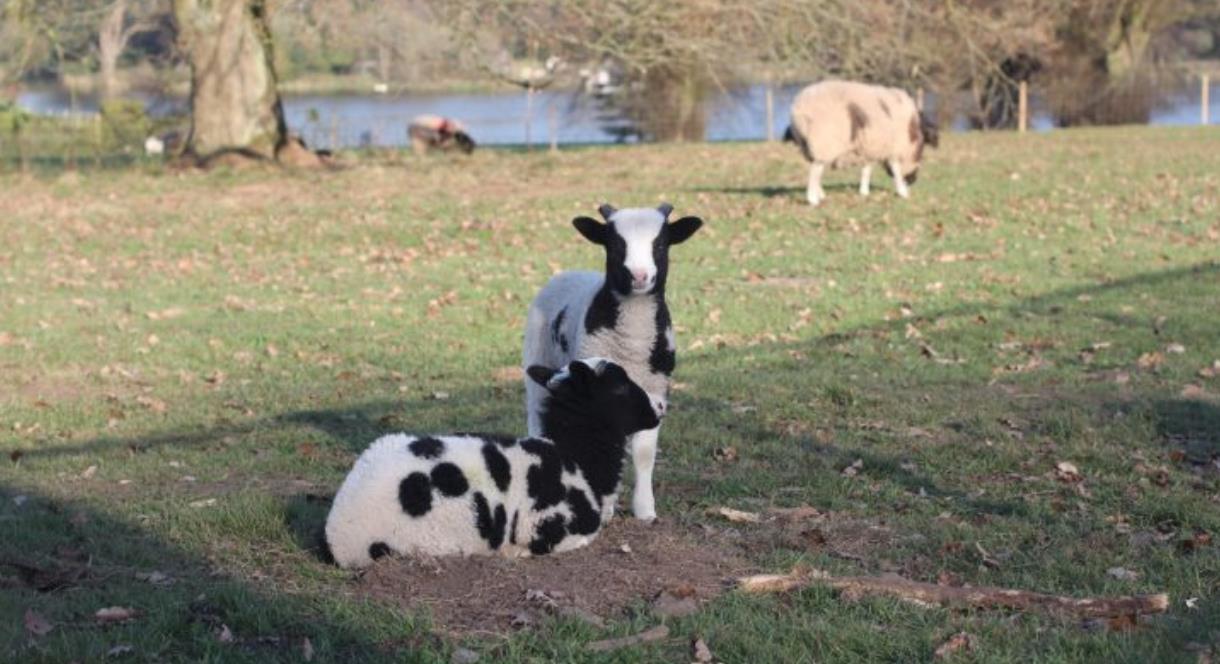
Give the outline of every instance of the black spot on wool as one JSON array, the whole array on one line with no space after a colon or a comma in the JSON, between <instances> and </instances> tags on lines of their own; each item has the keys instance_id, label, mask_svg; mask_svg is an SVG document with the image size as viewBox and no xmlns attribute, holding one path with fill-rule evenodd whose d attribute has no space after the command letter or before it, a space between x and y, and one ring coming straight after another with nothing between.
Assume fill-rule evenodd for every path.
<instances>
[{"instance_id":1,"label":"black spot on wool","mask_svg":"<svg viewBox=\"0 0 1220 664\"><path fill-rule=\"evenodd\" d=\"M559 504L565 498L565 490L561 479L563 463L553 444L537 439L526 439L521 442L522 449L528 453L540 458L540 463L532 465L527 472L527 486L528 494L534 501L534 509L542 510Z\"/></svg>"},{"instance_id":2,"label":"black spot on wool","mask_svg":"<svg viewBox=\"0 0 1220 664\"><path fill-rule=\"evenodd\" d=\"M569 345L566 335L562 334L562 325L566 316L567 310L566 306L559 311L551 326L552 341L560 346L561 350L566 354L569 350Z\"/></svg>"},{"instance_id":3,"label":"black spot on wool","mask_svg":"<svg viewBox=\"0 0 1220 664\"><path fill-rule=\"evenodd\" d=\"M619 315L619 306L618 301L610 289L603 287L594 297L586 314L585 321L586 332L591 334L602 328L613 328L617 323Z\"/></svg>"},{"instance_id":4,"label":"black spot on wool","mask_svg":"<svg viewBox=\"0 0 1220 664\"><path fill-rule=\"evenodd\" d=\"M442 495L456 497L463 495L469 488L469 484L461 469L453 463L445 462L435 466L431 473L431 482Z\"/></svg>"},{"instance_id":5,"label":"black spot on wool","mask_svg":"<svg viewBox=\"0 0 1220 664\"><path fill-rule=\"evenodd\" d=\"M858 105L853 102L847 104L847 108L850 121L850 137L852 141L856 140L860 131L866 128L869 123L868 117L865 111Z\"/></svg>"},{"instance_id":6,"label":"black spot on wool","mask_svg":"<svg viewBox=\"0 0 1220 664\"><path fill-rule=\"evenodd\" d=\"M655 336L649 359L650 369L655 373L660 373L668 376L672 374L676 365L675 351L669 347L667 334L671 329L671 318L667 307L661 301L657 308L655 326Z\"/></svg>"},{"instance_id":7,"label":"black spot on wool","mask_svg":"<svg viewBox=\"0 0 1220 664\"><path fill-rule=\"evenodd\" d=\"M567 525L568 532L573 534L586 535L596 533L600 526L600 516L588 500L584 492L576 488L569 488L567 492L567 502L572 511L572 519Z\"/></svg>"},{"instance_id":8,"label":"black spot on wool","mask_svg":"<svg viewBox=\"0 0 1220 664\"><path fill-rule=\"evenodd\" d=\"M488 442L482 448L482 453L487 469L498 489L502 492L507 491L511 480L511 468L509 462L495 444Z\"/></svg>"},{"instance_id":9,"label":"black spot on wool","mask_svg":"<svg viewBox=\"0 0 1220 664\"><path fill-rule=\"evenodd\" d=\"M421 458L434 459L439 457L445 451L445 446L443 442L435 438L425 437L412 441L408 446L411 452L416 456Z\"/></svg>"},{"instance_id":10,"label":"black spot on wool","mask_svg":"<svg viewBox=\"0 0 1220 664\"><path fill-rule=\"evenodd\" d=\"M530 552L535 555L544 555L550 553L555 547L566 535L565 519L563 515L555 514L540 522L535 531L535 535L529 545Z\"/></svg>"},{"instance_id":11,"label":"black spot on wool","mask_svg":"<svg viewBox=\"0 0 1220 664\"><path fill-rule=\"evenodd\" d=\"M519 510L514 510L511 524L509 530L509 540L511 544L517 544L517 538L516 534L519 514Z\"/></svg>"},{"instance_id":12,"label":"black spot on wool","mask_svg":"<svg viewBox=\"0 0 1220 664\"><path fill-rule=\"evenodd\" d=\"M400 482L399 491L399 501L404 511L411 516L418 517L427 514L431 508L432 500L431 483L428 476L421 472L413 472Z\"/></svg>"},{"instance_id":13,"label":"black spot on wool","mask_svg":"<svg viewBox=\"0 0 1220 664\"><path fill-rule=\"evenodd\" d=\"M391 548L384 542L378 541L369 546L368 555L374 560L378 560L391 554L392 552Z\"/></svg>"},{"instance_id":14,"label":"black spot on wool","mask_svg":"<svg viewBox=\"0 0 1220 664\"><path fill-rule=\"evenodd\" d=\"M504 541L507 516L503 504L497 505L493 514L488 502L481 492L475 492L474 497L476 516L476 524L481 537L486 540L492 549L498 549Z\"/></svg>"}]
</instances>

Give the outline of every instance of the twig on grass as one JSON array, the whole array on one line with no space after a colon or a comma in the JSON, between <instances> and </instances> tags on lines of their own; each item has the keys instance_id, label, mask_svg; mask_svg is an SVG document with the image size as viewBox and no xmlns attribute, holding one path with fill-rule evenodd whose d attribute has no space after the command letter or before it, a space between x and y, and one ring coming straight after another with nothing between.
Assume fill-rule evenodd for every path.
<instances>
[{"instance_id":1,"label":"twig on grass","mask_svg":"<svg viewBox=\"0 0 1220 664\"><path fill-rule=\"evenodd\" d=\"M608 652L648 642L657 641L667 638L670 632L668 626L660 625L634 635L623 637L592 642L588 643L586 647L590 652Z\"/></svg>"},{"instance_id":2,"label":"twig on grass","mask_svg":"<svg viewBox=\"0 0 1220 664\"><path fill-rule=\"evenodd\" d=\"M855 596L874 595L890 596L925 606L946 606L966 608L1005 608L1021 610L1042 610L1065 613L1082 617L1105 617L1161 613L1168 609L1169 599L1166 593L1130 596L1078 598L987 586L965 587L944 586L913 581L895 575L879 576L849 576L835 577L821 570L796 568L789 574L757 575L739 578L735 587L746 593L765 593L784 592L816 584L825 585Z\"/></svg>"}]
</instances>

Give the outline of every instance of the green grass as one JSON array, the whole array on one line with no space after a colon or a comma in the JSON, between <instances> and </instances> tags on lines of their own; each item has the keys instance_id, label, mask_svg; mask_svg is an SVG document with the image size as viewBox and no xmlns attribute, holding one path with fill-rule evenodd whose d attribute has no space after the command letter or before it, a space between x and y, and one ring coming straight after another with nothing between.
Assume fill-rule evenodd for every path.
<instances>
[{"instance_id":1,"label":"green grass","mask_svg":"<svg viewBox=\"0 0 1220 664\"><path fill-rule=\"evenodd\" d=\"M671 201L680 213L704 216L707 228L673 253L670 294L680 347L674 408L662 436L657 492L662 517L717 524L706 508L810 505L887 529L889 540L851 559L779 546L756 555L759 568L780 571L799 561L845 574L887 572L1076 595L1169 592L1173 608L1130 631L1087 630L1072 620L1042 615L932 610L879 599L850 602L820 588L772 597L722 596L691 617L671 621L672 640L596 658L583 651L586 641L635 632L657 622L645 612L615 619L604 631L562 620L502 639L460 641L492 661L688 661L686 638L698 634L723 662L924 661L952 634L966 630L977 638L969 659L992 662L1188 662L1220 640L1220 554L1214 541L1187 552L1178 542L1197 533L1220 534L1220 379L1198 375L1220 357L1220 134L1208 129L1122 129L949 136L925 167L911 201L899 201L883 181L868 200L854 194L854 172L831 176L828 202L814 211L803 202L804 169L792 146L749 144L590 148L553 155L484 151L469 159L370 158L334 173L116 171L0 178L0 494L0 558L53 569L75 554L91 556L91 575L69 588L38 593L0 566L0 658L26 662L98 661L114 646L131 645L130 659L168 661L298 661L307 636L321 661L446 661L456 641L433 635L425 609L407 614L357 595L348 575L316 560L308 533L324 512L308 495L332 493L361 448L383 430L523 430L521 386L496 372L517 363L524 312L533 294L556 269L597 268L602 256L568 225L606 200L621 207ZM97 626L91 616L104 606L134 606L141 614L128 624ZM21 624L28 608L56 625L48 635L32 639ZM1059 482L1054 467L1065 460L1080 468L1082 484ZM715 447L735 446L736 462L712 461ZM136 578L153 570L171 575L167 587ZM1111 566L1138 571L1135 582L1109 577ZM859 458L864 464L855 478L840 472ZM232 644L215 638L222 624L236 636Z\"/></svg>"}]
</instances>

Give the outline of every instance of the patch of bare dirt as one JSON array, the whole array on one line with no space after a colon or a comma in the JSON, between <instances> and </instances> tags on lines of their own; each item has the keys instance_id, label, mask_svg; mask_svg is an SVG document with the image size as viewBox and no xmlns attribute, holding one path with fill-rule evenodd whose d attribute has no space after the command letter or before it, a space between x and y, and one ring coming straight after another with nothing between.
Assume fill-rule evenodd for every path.
<instances>
[{"instance_id":1,"label":"patch of bare dirt","mask_svg":"<svg viewBox=\"0 0 1220 664\"><path fill-rule=\"evenodd\" d=\"M664 611L662 604L674 598L702 603L722 593L728 580L751 569L735 545L667 521L646 525L633 519L617 517L590 546L572 552L515 560L494 556L425 559L405 558L380 562L363 575L358 582L358 590L382 601L394 602L408 610L427 609L439 629L457 634L496 632L529 627L553 615L574 617L595 624L611 619L637 602L652 602L664 594L655 609Z\"/></svg>"}]
</instances>

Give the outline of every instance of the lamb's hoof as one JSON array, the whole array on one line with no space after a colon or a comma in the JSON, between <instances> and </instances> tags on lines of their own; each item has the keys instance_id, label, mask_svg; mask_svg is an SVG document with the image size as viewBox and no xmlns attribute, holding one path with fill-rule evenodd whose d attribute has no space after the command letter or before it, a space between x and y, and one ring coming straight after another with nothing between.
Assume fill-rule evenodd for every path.
<instances>
[{"instance_id":1,"label":"lamb's hoof","mask_svg":"<svg viewBox=\"0 0 1220 664\"><path fill-rule=\"evenodd\" d=\"M633 515L636 520L650 524L656 521L657 517L655 509L649 508L651 509L645 509L633 510Z\"/></svg>"}]
</instances>

